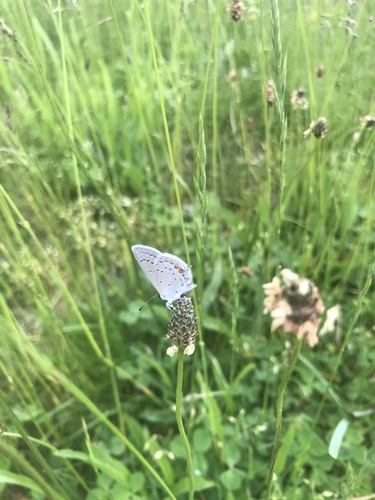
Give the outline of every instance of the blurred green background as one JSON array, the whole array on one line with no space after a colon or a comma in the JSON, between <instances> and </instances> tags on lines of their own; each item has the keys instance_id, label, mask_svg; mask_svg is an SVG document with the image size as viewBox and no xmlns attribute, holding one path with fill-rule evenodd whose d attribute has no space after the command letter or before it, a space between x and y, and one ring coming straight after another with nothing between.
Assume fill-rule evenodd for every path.
<instances>
[{"instance_id":1,"label":"blurred green background","mask_svg":"<svg viewBox=\"0 0 375 500\"><path fill-rule=\"evenodd\" d=\"M318 285L326 307L341 304L341 331L325 335L313 350L305 345L285 395L283 439L277 463L273 499L350 498L374 493L374 287L371 281L374 270L375 173L373 52L375 33L371 1L298 0L280 3L278 21L276 0L243 1L240 21L233 20L227 1L70 1L2 0L0 27L0 201L1 219L0 258L1 315L0 382L0 484L2 498L62 498L113 499L186 497L187 485L184 453L175 422L176 359L166 358L169 312L158 298L138 312L154 291L137 266L129 247L134 244L150 245L190 262L195 284L194 301L200 333L195 354L185 359L185 423L192 449L198 499L262 499L274 440L276 390L289 359L292 336L270 331L270 318L263 313L263 285L287 267ZM321 116L328 120L328 133L324 140L302 134ZM306 100L297 109L290 99L298 88ZM337 457L328 454L329 445L337 445Z\"/></svg>"}]
</instances>

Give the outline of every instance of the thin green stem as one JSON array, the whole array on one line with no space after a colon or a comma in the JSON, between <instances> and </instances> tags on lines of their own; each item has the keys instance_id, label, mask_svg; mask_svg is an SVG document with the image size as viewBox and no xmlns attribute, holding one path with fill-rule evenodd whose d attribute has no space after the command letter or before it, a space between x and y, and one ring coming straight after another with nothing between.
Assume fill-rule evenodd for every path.
<instances>
[{"instance_id":1,"label":"thin green stem","mask_svg":"<svg viewBox=\"0 0 375 500\"><path fill-rule=\"evenodd\" d=\"M266 60L265 56L266 52L265 37L264 25L263 21L265 15L263 9L263 2L260 2L260 44L257 37L257 47L261 47L258 51L258 57L259 65L262 77L262 91L263 113L263 118L265 126L266 152L267 183L266 181L267 204L270 205L272 198L272 164L273 160L272 156L271 129L271 123L270 116L266 99L266 87L267 79ZM255 36L258 37L258 27L256 22L255 25Z\"/></svg>"},{"instance_id":2,"label":"thin green stem","mask_svg":"<svg viewBox=\"0 0 375 500\"><path fill-rule=\"evenodd\" d=\"M287 58L283 51L281 39L281 33L280 16L278 0L271 0L271 21L272 39L274 55L274 68L275 78L274 87L276 102L275 100L276 109L278 114L280 126L279 151L280 177L279 207L278 214L278 235L280 231L282 212L282 200L285 187L285 168L287 125L287 119L285 109L286 72L287 62Z\"/></svg>"},{"instance_id":3,"label":"thin green stem","mask_svg":"<svg viewBox=\"0 0 375 500\"><path fill-rule=\"evenodd\" d=\"M282 422L283 398L287 383L293 371L301 349L302 340L298 340L295 344L294 350L289 364L280 383L276 404L276 421L275 436L268 476L267 485L266 500L270 498L272 487L273 474L278 453L281 443Z\"/></svg>"},{"instance_id":4,"label":"thin green stem","mask_svg":"<svg viewBox=\"0 0 375 500\"><path fill-rule=\"evenodd\" d=\"M182 416L182 396L183 374L183 365L184 347L179 347L178 356L177 382L176 389L176 418L177 424L180 434L185 450L187 463L189 484L189 500L194 500L194 483L192 461L191 452L189 442L183 425Z\"/></svg>"},{"instance_id":5,"label":"thin green stem","mask_svg":"<svg viewBox=\"0 0 375 500\"><path fill-rule=\"evenodd\" d=\"M197 280L197 291L193 297L195 311L198 310L198 303L202 303L202 297L205 274L205 261L207 242L208 227L207 223L208 217L208 204L207 189L206 166L207 157L206 149L205 135L202 114L199 117L199 145L196 158L197 168L195 183L195 188L199 203L199 213L195 218L197 241L197 261L198 265ZM205 351L204 334L200 318L198 314L197 321L198 335L205 383L208 388L208 376L207 363Z\"/></svg>"}]
</instances>

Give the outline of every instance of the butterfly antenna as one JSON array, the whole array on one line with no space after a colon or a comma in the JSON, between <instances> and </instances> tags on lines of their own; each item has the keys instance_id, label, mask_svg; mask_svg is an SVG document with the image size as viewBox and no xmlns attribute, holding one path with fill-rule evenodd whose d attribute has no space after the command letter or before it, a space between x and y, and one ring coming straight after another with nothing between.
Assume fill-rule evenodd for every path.
<instances>
[{"instance_id":1,"label":"butterfly antenna","mask_svg":"<svg viewBox=\"0 0 375 500\"><path fill-rule=\"evenodd\" d=\"M158 294L156 294L153 296L145 302L145 304L139 309L139 313L143 308L144 306L148 304L151 300L158 296Z\"/></svg>"}]
</instances>

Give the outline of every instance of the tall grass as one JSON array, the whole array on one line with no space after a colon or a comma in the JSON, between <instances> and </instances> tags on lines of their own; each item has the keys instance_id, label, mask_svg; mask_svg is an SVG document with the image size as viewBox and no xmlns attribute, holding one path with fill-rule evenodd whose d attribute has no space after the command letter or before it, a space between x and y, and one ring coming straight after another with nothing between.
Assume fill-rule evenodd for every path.
<instances>
[{"instance_id":1,"label":"tall grass","mask_svg":"<svg viewBox=\"0 0 375 500\"><path fill-rule=\"evenodd\" d=\"M166 359L165 335L169 317L165 306L157 301L137 312L153 291L138 272L129 247L140 242L180 256L192 264L200 349L184 363L184 423L192 450L196 496L208 498L262 498L265 494L275 427L276 392L291 353L282 332L270 333L270 321L263 313L262 285L285 266L317 283L327 308L338 303L342 306L342 335L327 334L313 350L304 347L285 393L282 440L275 466L272 498L347 498L373 493L373 431L374 297L374 131L360 124L362 116L375 116L373 86L369 65L375 35L370 2L365 0L352 8L344 1L279 2L279 22L275 0L246 2L242 21L232 22L225 1L176 2L32 2L3 0L0 29L1 167L0 311L1 429L0 485L5 499L23 492L29 498L185 498L189 489L182 442L178 436L174 412L176 360ZM329 132L324 140L302 134L320 116L327 117ZM305 86L310 108L293 110L290 100L292 91ZM266 85L272 79L275 92L274 106L266 102ZM341 442L334 431L342 420L350 422ZM339 446L337 457L327 453L332 442ZM315 71L320 63L326 70L319 79Z\"/></svg>"}]
</instances>

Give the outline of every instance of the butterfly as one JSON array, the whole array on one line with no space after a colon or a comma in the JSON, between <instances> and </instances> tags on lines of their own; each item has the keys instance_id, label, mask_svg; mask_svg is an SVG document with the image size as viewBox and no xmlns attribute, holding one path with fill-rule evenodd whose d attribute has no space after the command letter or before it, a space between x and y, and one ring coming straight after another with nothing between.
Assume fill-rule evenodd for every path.
<instances>
[{"instance_id":1,"label":"butterfly","mask_svg":"<svg viewBox=\"0 0 375 500\"><path fill-rule=\"evenodd\" d=\"M161 299L167 301L166 306L170 308L173 302L189 291L196 287L192 280L193 280L192 274L188 264L175 255L161 252L155 248L143 245L134 245L131 250L140 267L147 277L158 293Z\"/></svg>"}]
</instances>

